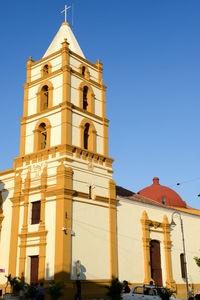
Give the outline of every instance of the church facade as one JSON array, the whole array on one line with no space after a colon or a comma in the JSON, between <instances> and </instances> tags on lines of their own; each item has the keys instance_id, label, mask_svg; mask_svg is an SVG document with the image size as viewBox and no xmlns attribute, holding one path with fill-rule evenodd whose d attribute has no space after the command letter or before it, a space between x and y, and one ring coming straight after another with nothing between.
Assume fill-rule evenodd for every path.
<instances>
[{"instance_id":1,"label":"church facade","mask_svg":"<svg viewBox=\"0 0 200 300\"><path fill-rule=\"evenodd\" d=\"M109 121L106 117L106 89L102 77L103 67L99 60L94 64L86 59L68 23L64 22L41 60L33 61L31 56L27 62L27 80L24 86L24 111L21 120L20 153L14 160L13 168L0 173L0 288L5 292L6 280L5 275L24 276L27 283L63 281L67 284L67 294L69 299L74 297L75 279L81 279L84 298L104 297L104 287L114 276L122 280L127 280L132 284L147 284L151 281L177 290L178 296L186 296L185 277L183 261L182 239L178 218L176 228L172 230L170 223L173 211L180 213L184 224L188 278L189 284L196 288L200 286L200 274L193 257L199 256L200 244L198 237L200 230L200 212L187 206L173 191L160 185L157 178L151 187L136 194L116 186L112 178L113 171L112 166L113 160L108 153L108 127Z\"/></svg>"}]
</instances>

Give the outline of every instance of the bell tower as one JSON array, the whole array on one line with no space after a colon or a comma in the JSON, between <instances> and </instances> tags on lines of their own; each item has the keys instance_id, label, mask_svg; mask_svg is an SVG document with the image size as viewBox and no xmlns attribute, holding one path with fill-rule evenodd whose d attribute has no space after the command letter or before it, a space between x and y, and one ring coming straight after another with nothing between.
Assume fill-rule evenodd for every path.
<instances>
[{"instance_id":1,"label":"bell tower","mask_svg":"<svg viewBox=\"0 0 200 300\"><path fill-rule=\"evenodd\" d=\"M73 146L101 155L95 158L99 163L103 160L108 168L112 162L108 158L108 125L109 121L106 118L105 86L102 77L102 65L99 59L95 65L86 60L74 36L68 23L63 23L60 29L42 59L34 63L31 56L27 62L27 81L24 86L24 111L21 123L20 157L36 153L41 150L47 150L51 152L52 147L68 145L68 151ZM81 153L79 148L76 152L76 158Z\"/></svg>"},{"instance_id":2,"label":"bell tower","mask_svg":"<svg viewBox=\"0 0 200 300\"><path fill-rule=\"evenodd\" d=\"M115 183L112 179L112 167L113 159L108 156L108 127L109 121L106 117L106 89L102 77L103 68L99 59L95 65L86 59L68 23L64 21L42 59L35 61L30 56L27 62L27 80L24 86L24 109L21 121L20 154L14 161L15 179L15 188L13 202L19 204L13 206L13 235L11 240L10 263L10 273L14 276L24 274L27 281L31 281L31 267L29 257L34 257L31 262L37 261L38 267L38 280L45 280L51 279L68 281L77 277L73 270L76 262L85 260L85 267L89 274L97 275L86 275L86 279L97 279L117 277L117 262L116 201ZM75 220L90 225L96 236L95 228L103 226L105 232L105 244L95 244L91 247L87 231L84 235ZM103 267L99 269L97 258L91 259L96 251L103 253L98 255ZM85 249L83 253L78 249L81 247ZM83 209L86 214L79 214ZM84 258L87 251L88 259ZM72 236L75 230L76 236ZM48 266L48 274L45 272ZM98 268L99 274L95 273ZM19 243L17 247L13 245Z\"/></svg>"}]
</instances>

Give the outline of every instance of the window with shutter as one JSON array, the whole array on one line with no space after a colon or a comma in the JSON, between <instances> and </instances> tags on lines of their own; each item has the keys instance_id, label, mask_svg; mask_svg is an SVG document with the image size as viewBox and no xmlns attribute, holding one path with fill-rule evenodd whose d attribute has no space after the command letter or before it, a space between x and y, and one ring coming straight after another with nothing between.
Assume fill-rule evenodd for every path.
<instances>
[{"instance_id":1,"label":"window with shutter","mask_svg":"<svg viewBox=\"0 0 200 300\"><path fill-rule=\"evenodd\" d=\"M186 278L185 269L184 259L184 255L182 252L180 255L181 272L182 278Z\"/></svg>"},{"instance_id":2,"label":"window with shutter","mask_svg":"<svg viewBox=\"0 0 200 300\"><path fill-rule=\"evenodd\" d=\"M32 202L32 213L31 224L38 224L40 221L40 211L41 201L35 201L37 202Z\"/></svg>"}]
</instances>

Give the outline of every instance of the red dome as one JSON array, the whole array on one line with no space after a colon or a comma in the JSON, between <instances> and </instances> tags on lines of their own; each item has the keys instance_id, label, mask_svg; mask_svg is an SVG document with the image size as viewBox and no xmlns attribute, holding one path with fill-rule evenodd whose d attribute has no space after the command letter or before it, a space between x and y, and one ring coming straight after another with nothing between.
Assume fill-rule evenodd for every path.
<instances>
[{"instance_id":1,"label":"red dome","mask_svg":"<svg viewBox=\"0 0 200 300\"><path fill-rule=\"evenodd\" d=\"M172 206L186 208L186 202L182 200L180 196L173 190L165 186L160 185L159 183L159 179L158 177L154 177L153 179L153 183L152 185L145 188L138 192L138 194L139 194L146 197L156 201L163 204L167 206Z\"/></svg>"}]
</instances>

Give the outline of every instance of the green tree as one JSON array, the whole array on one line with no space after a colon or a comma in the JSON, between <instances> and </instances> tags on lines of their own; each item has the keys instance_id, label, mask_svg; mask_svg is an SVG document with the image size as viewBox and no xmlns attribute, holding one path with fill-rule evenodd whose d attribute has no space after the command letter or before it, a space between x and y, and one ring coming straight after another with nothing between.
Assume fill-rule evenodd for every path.
<instances>
[{"instance_id":1,"label":"green tree","mask_svg":"<svg viewBox=\"0 0 200 300\"><path fill-rule=\"evenodd\" d=\"M200 267L200 258L195 256L194 259L198 267Z\"/></svg>"},{"instance_id":2,"label":"green tree","mask_svg":"<svg viewBox=\"0 0 200 300\"><path fill-rule=\"evenodd\" d=\"M12 292L14 295L18 295L20 290L22 290L24 286L24 281L23 281L18 277L12 277L10 273L7 277L6 275L7 280L7 284L6 289L8 285L8 281L10 284Z\"/></svg>"}]
</instances>

